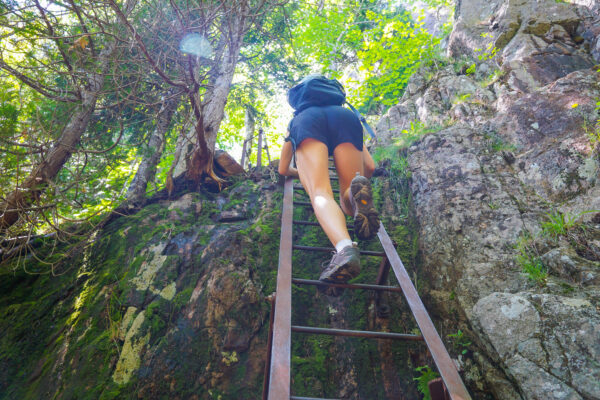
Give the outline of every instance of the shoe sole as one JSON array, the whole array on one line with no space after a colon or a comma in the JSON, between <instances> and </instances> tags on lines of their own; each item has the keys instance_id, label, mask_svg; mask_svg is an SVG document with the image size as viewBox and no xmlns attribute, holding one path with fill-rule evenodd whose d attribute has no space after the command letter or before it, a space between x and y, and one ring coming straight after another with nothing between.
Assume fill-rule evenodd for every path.
<instances>
[{"instance_id":1,"label":"shoe sole","mask_svg":"<svg viewBox=\"0 0 600 400\"><path fill-rule=\"evenodd\" d=\"M329 276L322 276L325 274L325 270L320 276L319 280L326 282L339 283L345 283L350 280L356 277L360 272L360 265L353 265L350 263L340 266L335 270L331 272L327 271Z\"/></svg>"},{"instance_id":2,"label":"shoe sole","mask_svg":"<svg viewBox=\"0 0 600 400\"><path fill-rule=\"evenodd\" d=\"M351 184L351 193L356 209L354 219L354 230L357 237L362 240L367 240L372 238L377 234L380 225L379 214L374 208L372 198L372 191L370 183L367 178L360 176L361 177L354 178Z\"/></svg>"}]
</instances>

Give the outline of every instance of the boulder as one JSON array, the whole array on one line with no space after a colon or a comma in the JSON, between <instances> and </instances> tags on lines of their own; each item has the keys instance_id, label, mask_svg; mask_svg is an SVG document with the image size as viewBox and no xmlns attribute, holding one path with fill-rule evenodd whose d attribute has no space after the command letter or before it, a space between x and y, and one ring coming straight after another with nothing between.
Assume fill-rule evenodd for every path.
<instances>
[{"instance_id":1,"label":"boulder","mask_svg":"<svg viewBox=\"0 0 600 400\"><path fill-rule=\"evenodd\" d=\"M240 174L245 172L242 166L230 155L226 152L222 150L215 150L214 161L216 172L220 175L224 177Z\"/></svg>"}]
</instances>

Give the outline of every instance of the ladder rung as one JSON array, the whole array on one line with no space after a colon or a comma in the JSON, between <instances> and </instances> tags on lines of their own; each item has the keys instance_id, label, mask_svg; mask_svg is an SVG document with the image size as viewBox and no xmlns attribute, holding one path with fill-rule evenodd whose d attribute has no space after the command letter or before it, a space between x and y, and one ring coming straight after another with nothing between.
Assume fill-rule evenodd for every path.
<instances>
[{"instance_id":1,"label":"ladder rung","mask_svg":"<svg viewBox=\"0 0 600 400\"><path fill-rule=\"evenodd\" d=\"M305 206L312 206L311 202L301 201L294 201L294 205Z\"/></svg>"},{"instance_id":2,"label":"ladder rung","mask_svg":"<svg viewBox=\"0 0 600 400\"><path fill-rule=\"evenodd\" d=\"M291 283L298 284L307 285L324 286L328 286L344 288L353 289L372 290L383 291L402 292L401 288L397 286L371 285L373 284L349 284L337 283L325 282L317 280L309 280L305 279L293 278Z\"/></svg>"},{"instance_id":3,"label":"ladder rung","mask_svg":"<svg viewBox=\"0 0 600 400\"><path fill-rule=\"evenodd\" d=\"M306 397L290 396L290 400L340 400L338 399L332 399L318 398Z\"/></svg>"},{"instance_id":4,"label":"ladder rung","mask_svg":"<svg viewBox=\"0 0 600 400\"><path fill-rule=\"evenodd\" d=\"M315 398L292 396L290 389L291 377L291 346L292 332L364 338L405 340L406 341L422 341L426 344L450 397L456 399L472 400L457 370L431 320L396 250L393 242L381 223L377 234L385 252L361 251L360 254L381 256L383 261L389 260L389 267L396 277L412 313L422 334L417 335L387 332L361 331L291 325L292 283L323 285L319 282L292 279L292 267L293 249L328 252L334 251L333 247L317 247L293 245L293 179L288 177L285 181L283 203L279 261L276 288L277 297L273 314L273 335L271 349L271 361L269 365L269 376L262 398L288 399L328 400ZM382 263L377 280L378 285L385 281L388 268L387 263ZM311 205L312 203L304 201L295 204ZM330 284L334 287L345 284ZM378 298L382 292L377 291Z\"/></svg>"},{"instance_id":5,"label":"ladder rung","mask_svg":"<svg viewBox=\"0 0 600 400\"><path fill-rule=\"evenodd\" d=\"M296 190L301 190L306 191L304 187L299 185L295 185L294 188ZM339 189L332 189L333 193L339 193Z\"/></svg>"},{"instance_id":6,"label":"ladder rung","mask_svg":"<svg viewBox=\"0 0 600 400\"><path fill-rule=\"evenodd\" d=\"M293 220L292 222L293 224L302 225L316 226L320 226L321 225L317 222L308 221L300 220Z\"/></svg>"},{"instance_id":7,"label":"ladder rung","mask_svg":"<svg viewBox=\"0 0 600 400\"><path fill-rule=\"evenodd\" d=\"M298 250L313 251L330 252L335 251L335 248L331 247L318 247L298 245L292 245L293 249ZM364 250L360 250L360 254L365 255L372 256L385 257L385 252L381 252Z\"/></svg>"},{"instance_id":8,"label":"ladder rung","mask_svg":"<svg viewBox=\"0 0 600 400\"><path fill-rule=\"evenodd\" d=\"M315 226L319 226L321 225L317 222L309 221L298 220L294 220L292 224L303 225ZM353 226L352 225L348 225L347 228L349 230L353 230Z\"/></svg>"},{"instance_id":9,"label":"ladder rung","mask_svg":"<svg viewBox=\"0 0 600 400\"><path fill-rule=\"evenodd\" d=\"M292 325L291 328L292 332L319 334L323 334L337 336L360 337L366 338L389 339L415 341L423 341L423 335L405 334L386 332L363 331L353 330L336 329L328 328L324 328L301 326L296 326Z\"/></svg>"}]
</instances>

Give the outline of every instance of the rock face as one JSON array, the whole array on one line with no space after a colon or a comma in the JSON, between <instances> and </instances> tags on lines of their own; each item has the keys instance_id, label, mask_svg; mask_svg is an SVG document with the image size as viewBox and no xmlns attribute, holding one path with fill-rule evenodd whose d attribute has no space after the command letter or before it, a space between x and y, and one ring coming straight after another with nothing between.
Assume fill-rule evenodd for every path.
<instances>
[{"instance_id":1,"label":"rock face","mask_svg":"<svg viewBox=\"0 0 600 400\"><path fill-rule=\"evenodd\" d=\"M407 157L422 256L422 272L428 284L429 304L452 329L460 329L472 339L473 351L460 358L468 385L477 398L514 399L600 399L600 183L599 116L596 104L600 101L600 75L594 65L599 61L600 20L599 1L582 1L576 4L546 0L491 1L463 0L457 6L457 21L449 41L450 64L438 68L428 67L412 79L399 105L392 107L377 125L378 136L389 145L406 132L422 126L435 130L410 146ZM460 320L456 326L449 321Z\"/></svg>"},{"instance_id":2,"label":"rock face","mask_svg":"<svg viewBox=\"0 0 600 400\"><path fill-rule=\"evenodd\" d=\"M175 199L155 202L135 214L114 220L92 239L84 252L55 264L55 278L26 274L19 268L13 276L3 275L0 305L0 329L3 333L0 345L0 399L118 399L133 398L214 399L218 398L255 399L261 396L269 307L264 298L273 288L272 268L277 262L277 241L271 237L278 232L279 213L275 210L282 194L271 180L242 180L220 194L205 192L184 194ZM218 223L220 214L238 212L239 218ZM38 262L30 257L25 262L26 270Z\"/></svg>"},{"instance_id":3,"label":"rock face","mask_svg":"<svg viewBox=\"0 0 600 400\"><path fill-rule=\"evenodd\" d=\"M249 176L231 178L226 189L216 194L203 189L152 202L135 214L114 219L82 248L40 246L36 257L56 262L51 271L29 254L14 271L0 270L0 399L144 399L253 400L261 398L267 346L270 305L264 300L274 292L277 273L282 192L274 169L262 169ZM294 335L292 342L292 389L294 394L323 398L368 399L417 397L414 368L429 362L424 347L381 341L366 341L317 335ZM313 287L297 287L293 294L293 322L300 325L410 332L416 327L397 295L395 300L366 295L361 291L347 291L338 297L325 296ZM294 276L307 279L319 277L320 265L331 254L294 252ZM319 227L301 226L294 229L295 244L327 247L327 239ZM408 266L414 254L410 231L400 227L389 232L405 253ZM361 281L374 282L378 272L379 258L364 259ZM314 221L313 213L296 206L294 218ZM384 216L390 218L403 212L392 202L386 204ZM378 192L395 193L396 186L377 180L375 186L387 185ZM392 305L385 318L378 315L378 304ZM56 257L52 252L69 252L70 258ZM301 193L296 193L297 199L306 200ZM402 194L408 186L403 180ZM46 272L39 276L30 272Z\"/></svg>"}]
</instances>

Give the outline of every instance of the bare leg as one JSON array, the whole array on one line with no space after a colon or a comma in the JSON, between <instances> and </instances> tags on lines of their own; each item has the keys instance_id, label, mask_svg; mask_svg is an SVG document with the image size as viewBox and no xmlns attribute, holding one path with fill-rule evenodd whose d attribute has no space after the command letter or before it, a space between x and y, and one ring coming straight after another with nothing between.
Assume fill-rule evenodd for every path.
<instances>
[{"instance_id":1,"label":"bare leg","mask_svg":"<svg viewBox=\"0 0 600 400\"><path fill-rule=\"evenodd\" d=\"M339 177L340 191L340 204L342 209L347 215L354 216L354 211L350 202L350 185L357 172L362 176L364 173L364 169L363 152L356 149L354 145L350 143L341 143L334 150L334 159L337 172Z\"/></svg>"},{"instance_id":2,"label":"bare leg","mask_svg":"<svg viewBox=\"0 0 600 400\"><path fill-rule=\"evenodd\" d=\"M367 178L371 178L375 170L375 163L371 155L366 147L367 146L363 144L363 154L364 168L364 172L363 176Z\"/></svg>"},{"instance_id":3,"label":"bare leg","mask_svg":"<svg viewBox=\"0 0 600 400\"><path fill-rule=\"evenodd\" d=\"M346 225L344 214L334 199L328 172L328 153L327 146L323 143L314 139L309 138L304 140L298 147L296 153L296 160L300 179L310 198L317 218L320 224L330 241L335 246L339 241L350 238ZM352 176L345 187L349 187ZM340 175L340 183L343 181ZM350 144L355 150L359 153L354 147Z\"/></svg>"}]
</instances>

